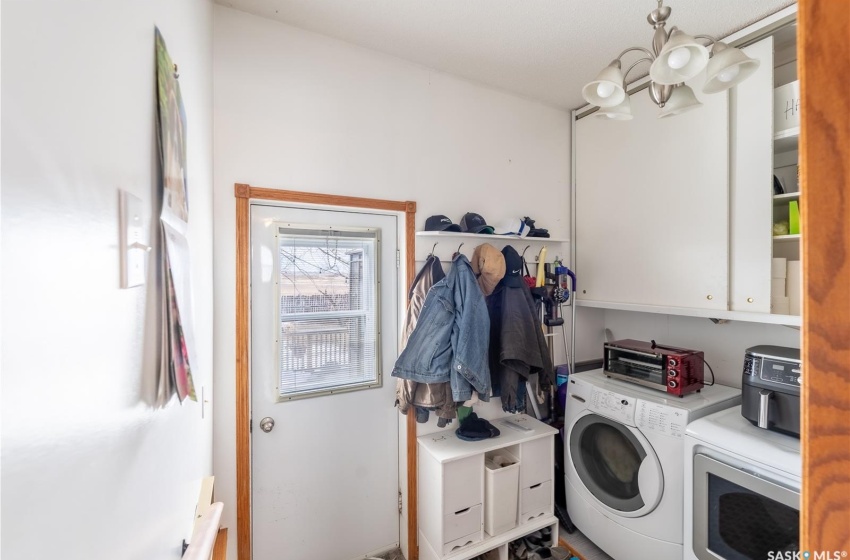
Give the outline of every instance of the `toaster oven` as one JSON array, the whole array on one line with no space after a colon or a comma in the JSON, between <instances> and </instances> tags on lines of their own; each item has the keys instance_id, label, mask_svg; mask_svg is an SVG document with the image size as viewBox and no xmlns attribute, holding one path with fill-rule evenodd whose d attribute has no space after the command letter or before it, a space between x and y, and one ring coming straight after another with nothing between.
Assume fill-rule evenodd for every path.
<instances>
[{"instance_id":1,"label":"toaster oven","mask_svg":"<svg viewBox=\"0 0 850 560\"><path fill-rule=\"evenodd\" d=\"M664 346L649 342L626 339L604 344L604 371L607 376L669 393L681 397L688 393L701 390L704 385L704 352L669 346Z\"/></svg>"}]
</instances>

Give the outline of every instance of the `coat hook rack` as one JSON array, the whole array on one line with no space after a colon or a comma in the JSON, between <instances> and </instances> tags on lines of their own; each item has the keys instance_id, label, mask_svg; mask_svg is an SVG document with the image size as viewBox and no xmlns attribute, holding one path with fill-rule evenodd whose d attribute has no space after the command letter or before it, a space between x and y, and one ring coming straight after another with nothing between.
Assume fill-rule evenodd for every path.
<instances>
[{"instance_id":1,"label":"coat hook rack","mask_svg":"<svg viewBox=\"0 0 850 560\"><path fill-rule=\"evenodd\" d=\"M526 252L530 247L530 245L527 245L524 249L521 254L521 258L524 259L524 256Z\"/></svg>"},{"instance_id":2,"label":"coat hook rack","mask_svg":"<svg viewBox=\"0 0 850 560\"><path fill-rule=\"evenodd\" d=\"M462 241L459 246L455 253L458 254L460 253L462 246L463 248L464 243Z\"/></svg>"},{"instance_id":3,"label":"coat hook rack","mask_svg":"<svg viewBox=\"0 0 850 560\"><path fill-rule=\"evenodd\" d=\"M435 253L436 246L438 245L438 242L435 242L430 253L430 256L433 256Z\"/></svg>"},{"instance_id":4,"label":"coat hook rack","mask_svg":"<svg viewBox=\"0 0 850 560\"><path fill-rule=\"evenodd\" d=\"M539 251L535 262L540 262L541 256L546 250L546 246L544 245Z\"/></svg>"}]
</instances>

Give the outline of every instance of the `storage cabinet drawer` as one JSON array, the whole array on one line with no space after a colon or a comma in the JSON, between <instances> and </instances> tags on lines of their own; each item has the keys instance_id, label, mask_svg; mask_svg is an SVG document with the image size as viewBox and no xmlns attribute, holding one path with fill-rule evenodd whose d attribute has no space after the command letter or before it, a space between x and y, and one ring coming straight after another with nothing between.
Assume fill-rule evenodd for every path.
<instances>
[{"instance_id":1,"label":"storage cabinet drawer","mask_svg":"<svg viewBox=\"0 0 850 560\"><path fill-rule=\"evenodd\" d=\"M477 455L467 458L450 462L444 464L443 481L443 514L448 515L469 507L483 503L483 476L484 470L483 455Z\"/></svg>"},{"instance_id":2,"label":"storage cabinet drawer","mask_svg":"<svg viewBox=\"0 0 850 560\"><path fill-rule=\"evenodd\" d=\"M552 480L547 481L528 487L522 489L521 496L522 521L528 521L527 514L542 513L548 511L552 506L553 495Z\"/></svg>"},{"instance_id":3,"label":"storage cabinet drawer","mask_svg":"<svg viewBox=\"0 0 850 560\"><path fill-rule=\"evenodd\" d=\"M465 536L443 545L443 556L447 555L459 549L476 543L482 541L482 533L479 531L469 535Z\"/></svg>"},{"instance_id":4,"label":"storage cabinet drawer","mask_svg":"<svg viewBox=\"0 0 850 560\"><path fill-rule=\"evenodd\" d=\"M554 459L552 454L553 444L552 438L548 437L521 444L521 451L520 488L526 488L548 480L553 479Z\"/></svg>"},{"instance_id":5,"label":"storage cabinet drawer","mask_svg":"<svg viewBox=\"0 0 850 560\"><path fill-rule=\"evenodd\" d=\"M483 523L482 512L482 507L480 503L478 505L444 516L444 524L443 539L445 543L449 543L458 539L476 532L480 532Z\"/></svg>"}]
</instances>

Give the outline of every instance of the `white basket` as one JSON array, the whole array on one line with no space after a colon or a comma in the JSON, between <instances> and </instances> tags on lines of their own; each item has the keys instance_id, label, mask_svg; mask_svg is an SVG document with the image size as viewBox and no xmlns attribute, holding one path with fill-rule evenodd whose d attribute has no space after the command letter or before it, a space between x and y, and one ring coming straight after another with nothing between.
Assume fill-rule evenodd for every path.
<instances>
[{"instance_id":1,"label":"white basket","mask_svg":"<svg viewBox=\"0 0 850 560\"><path fill-rule=\"evenodd\" d=\"M514 528L517 524L519 475L520 464L518 459L504 450L496 450L485 455L485 494L484 529L489 535L494 536Z\"/></svg>"}]
</instances>

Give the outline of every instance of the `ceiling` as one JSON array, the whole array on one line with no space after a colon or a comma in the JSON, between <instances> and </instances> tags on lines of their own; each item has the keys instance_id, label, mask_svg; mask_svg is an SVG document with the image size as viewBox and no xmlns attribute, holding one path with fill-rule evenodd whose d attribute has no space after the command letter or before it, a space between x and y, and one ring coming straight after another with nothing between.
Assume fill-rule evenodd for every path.
<instances>
[{"instance_id":1,"label":"ceiling","mask_svg":"<svg viewBox=\"0 0 850 560\"><path fill-rule=\"evenodd\" d=\"M499 89L566 109L576 108L584 104L580 92L583 85L594 78L598 71L629 46L650 46L652 30L645 17L657 5L655 0L450 0L217 0L220 4L336 38ZM673 11L667 27L675 25L690 33L723 37L794 3L787 0L667 0ZM624 59L624 70L640 55L631 52ZM629 81L647 72L639 67L629 77Z\"/></svg>"}]
</instances>

